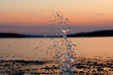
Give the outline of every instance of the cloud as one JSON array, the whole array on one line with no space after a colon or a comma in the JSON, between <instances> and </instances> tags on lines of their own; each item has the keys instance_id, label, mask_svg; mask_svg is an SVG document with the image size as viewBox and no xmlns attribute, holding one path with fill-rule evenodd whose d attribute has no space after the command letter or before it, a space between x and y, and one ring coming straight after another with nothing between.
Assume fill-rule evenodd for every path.
<instances>
[{"instance_id":1,"label":"cloud","mask_svg":"<svg viewBox=\"0 0 113 75\"><path fill-rule=\"evenodd\" d=\"M103 16L105 14L99 13L93 13L94 15Z\"/></svg>"}]
</instances>

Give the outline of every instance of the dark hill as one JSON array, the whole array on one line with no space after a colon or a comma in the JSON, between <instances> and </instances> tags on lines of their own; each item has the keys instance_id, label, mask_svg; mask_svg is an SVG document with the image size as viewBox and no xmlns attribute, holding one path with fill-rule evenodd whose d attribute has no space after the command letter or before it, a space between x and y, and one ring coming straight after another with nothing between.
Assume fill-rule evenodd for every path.
<instances>
[{"instance_id":1,"label":"dark hill","mask_svg":"<svg viewBox=\"0 0 113 75\"><path fill-rule=\"evenodd\" d=\"M109 36L113 36L113 30L104 30L100 31L97 31L84 33L80 33L67 35L67 37L100 37Z\"/></svg>"},{"instance_id":2,"label":"dark hill","mask_svg":"<svg viewBox=\"0 0 113 75\"><path fill-rule=\"evenodd\" d=\"M15 37L13 38L20 37L27 37L24 35L12 33L0 33L0 37L5 38L10 38Z\"/></svg>"},{"instance_id":3,"label":"dark hill","mask_svg":"<svg viewBox=\"0 0 113 75\"><path fill-rule=\"evenodd\" d=\"M103 31L99 31L91 32L84 33L70 34L66 36L68 37L100 37L109 36L113 36L113 30L101 30ZM41 35L26 35L13 33L0 33L0 38L25 38L29 37L33 38L32 37L37 38L40 37L38 38L43 37L45 37ZM57 37L55 36L45 36L47 37Z\"/></svg>"}]
</instances>

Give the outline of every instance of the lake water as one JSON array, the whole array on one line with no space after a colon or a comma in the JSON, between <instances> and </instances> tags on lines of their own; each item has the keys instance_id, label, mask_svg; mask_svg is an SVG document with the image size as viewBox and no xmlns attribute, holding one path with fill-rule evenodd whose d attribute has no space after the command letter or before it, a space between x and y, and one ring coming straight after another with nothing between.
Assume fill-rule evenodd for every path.
<instances>
[{"instance_id":1,"label":"lake water","mask_svg":"<svg viewBox=\"0 0 113 75\"><path fill-rule=\"evenodd\" d=\"M52 43L56 41L60 43L61 40L63 40L63 38L0 38L0 57L1 61L2 59L6 60L5 59L9 60L13 59L14 60L23 60L21 59L28 60L40 60L47 59L51 60L53 57L55 53L54 49L49 50L47 49L49 48L54 44ZM73 48L76 53L76 57L83 57L94 58L96 58L94 57L103 59L108 58L113 58L113 37L84 37L86 38L82 37L78 37L80 38L68 38L68 40L72 41L73 44L77 45L77 46ZM47 52L48 51L48 54Z\"/></svg>"},{"instance_id":2,"label":"lake water","mask_svg":"<svg viewBox=\"0 0 113 75\"><path fill-rule=\"evenodd\" d=\"M58 61L53 61L57 59L55 59L55 50L56 44L58 47L62 46L62 41L65 39L61 38L0 38L0 65L1 65L0 69L0 73L1 75L8 74L13 75L11 74L17 75L15 74L21 75L21 74L25 75L36 74L57 74L57 75L61 73L58 65ZM78 38L68 38L68 40L72 41L73 44L78 46L75 46L77 47L72 46L72 51L73 49L76 54L76 57L77 59L72 66L76 66L76 69L70 74L73 75L77 74L84 75L94 75L92 74L101 75L105 74L108 75L112 75L113 73L113 37L80 37ZM65 53L65 52L64 48L62 51L62 49L58 51L61 53Z\"/></svg>"}]
</instances>

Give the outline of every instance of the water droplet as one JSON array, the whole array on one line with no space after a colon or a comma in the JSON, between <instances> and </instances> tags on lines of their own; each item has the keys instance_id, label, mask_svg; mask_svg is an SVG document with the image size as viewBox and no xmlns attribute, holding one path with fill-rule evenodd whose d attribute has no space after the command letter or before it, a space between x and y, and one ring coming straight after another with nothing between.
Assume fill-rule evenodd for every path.
<instances>
[{"instance_id":1,"label":"water droplet","mask_svg":"<svg viewBox=\"0 0 113 75\"><path fill-rule=\"evenodd\" d=\"M50 52L49 54L51 56L52 56Z\"/></svg>"},{"instance_id":2,"label":"water droplet","mask_svg":"<svg viewBox=\"0 0 113 75\"><path fill-rule=\"evenodd\" d=\"M41 40L40 43L42 43Z\"/></svg>"},{"instance_id":3,"label":"water droplet","mask_svg":"<svg viewBox=\"0 0 113 75\"><path fill-rule=\"evenodd\" d=\"M44 38L46 38L46 35L44 35Z\"/></svg>"},{"instance_id":4,"label":"water droplet","mask_svg":"<svg viewBox=\"0 0 113 75\"><path fill-rule=\"evenodd\" d=\"M46 53L47 56L48 52L48 50Z\"/></svg>"},{"instance_id":5,"label":"water droplet","mask_svg":"<svg viewBox=\"0 0 113 75\"><path fill-rule=\"evenodd\" d=\"M50 29L51 32L52 30L52 24L49 29Z\"/></svg>"},{"instance_id":6,"label":"water droplet","mask_svg":"<svg viewBox=\"0 0 113 75\"><path fill-rule=\"evenodd\" d=\"M71 72L72 72L76 69L75 65L73 68L72 66Z\"/></svg>"},{"instance_id":7,"label":"water droplet","mask_svg":"<svg viewBox=\"0 0 113 75\"><path fill-rule=\"evenodd\" d=\"M65 23L62 24L65 26Z\"/></svg>"},{"instance_id":8,"label":"water droplet","mask_svg":"<svg viewBox=\"0 0 113 75\"><path fill-rule=\"evenodd\" d=\"M68 21L68 17L67 19L64 20Z\"/></svg>"},{"instance_id":9,"label":"water droplet","mask_svg":"<svg viewBox=\"0 0 113 75\"><path fill-rule=\"evenodd\" d=\"M37 50L39 48L37 47L34 49Z\"/></svg>"},{"instance_id":10,"label":"water droplet","mask_svg":"<svg viewBox=\"0 0 113 75\"><path fill-rule=\"evenodd\" d=\"M76 45L74 44L72 45L76 47Z\"/></svg>"},{"instance_id":11,"label":"water droplet","mask_svg":"<svg viewBox=\"0 0 113 75\"><path fill-rule=\"evenodd\" d=\"M10 47L10 45L7 46Z\"/></svg>"},{"instance_id":12,"label":"water droplet","mask_svg":"<svg viewBox=\"0 0 113 75\"><path fill-rule=\"evenodd\" d=\"M74 55L76 55L75 53Z\"/></svg>"},{"instance_id":13,"label":"water droplet","mask_svg":"<svg viewBox=\"0 0 113 75\"><path fill-rule=\"evenodd\" d=\"M52 38L49 40L52 41L54 39Z\"/></svg>"},{"instance_id":14,"label":"water droplet","mask_svg":"<svg viewBox=\"0 0 113 75\"><path fill-rule=\"evenodd\" d=\"M55 48L56 46L57 45L52 46Z\"/></svg>"},{"instance_id":15,"label":"water droplet","mask_svg":"<svg viewBox=\"0 0 113 75\"><path fill-rule=\"evenodd\" d=\"M56 12L57 16L59 17L61 16L57 13L59 12Z\"/></svg>"},{"instance_id":16,"label":"water droplet","mask_svg":"<svg viewBox=\"0 0 113 75\"><path fill-rule=\"evenodd\" d=\"M18 23L16 24L20 25L20 23Z\"/></svg>"}]
</instances>

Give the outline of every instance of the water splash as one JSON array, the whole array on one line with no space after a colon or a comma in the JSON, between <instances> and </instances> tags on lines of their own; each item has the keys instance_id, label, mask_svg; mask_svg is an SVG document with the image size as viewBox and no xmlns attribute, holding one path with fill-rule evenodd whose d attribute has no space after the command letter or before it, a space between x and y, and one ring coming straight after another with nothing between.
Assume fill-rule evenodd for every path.
<instances>
[{"instance_id":1,"label":"water splash","mask_svg":"<svg viewBox=\"0 0 113 75\"><path fill-rule=\"evenodd\" d=\"M55 59L53 60L58 61L58 66L60 70L60 73L64 75L70 75L74 72L76 68L73 64L75 64L76 58L75 59L76 54L73 52L76 50L71 48L77 46L71 42L73 41L69 41L67 38L67 34L71 29L72 28L68 25L70 25L70 20L69 22L68 18L64 18L64 17L60 15L61 13L59 14L57 11L54 15L53 14L51 18L50 16L50 22L49 20L50 26L49 28L51 32L55 29L53 29L54 27L52 26L56 25L60 27L58 28L62 30L61 31L60 33L56 33L56 34L58 37L62 37L65 39L61 40L54 40L54 38L50 38L49 42L46 42L49 44L43 44L42 40L41 42L40 40L40 45L34 49L36 50L34 51L40 51L40 52L44 50L45 51L43 48L44 47L48 48L46 49L47 51L46 50L45 55L55 58ZM46 38L46 34L45 37ZM46 41L48 40L44 40Z\"/></svg>"},{"instance_id":2,"label":"water splash","mask_svg":"<svg viewBox=\"0 0 113 75\"><path fill-rule=\"evenodd\" d=\"M58 58L59 62L59 67L61 71L60 73L64 75L71 75L73 71L74 72L76 68L77 67L73 66L74 62L75 64L76 58L74 58L76 54L75 54L73 50L75 49L71 49L73 45L74 46L77 46L75 44L71 44L73 43L67 39L67 34L71 29L70 25L69 27L70 22L69 22L68 18L62 18L64 17L58 14L60 13L56 12L56 17L54 14L55 18L56 18L58 19L54 21L53 20L51 24L53 24L51 26L55 25L52 23L57 23L57 24L60 28L62 32L61 35L63 38L64 36L64 40L61 40L62 44L61 47L58 43L56 44L54 43L53 47L54 47L56 51L55 50L56 58ZM55 33L59 36L60 36L59 33ZM60 22L57 22L58 21Z\"/></svg>"}]
</instances>

